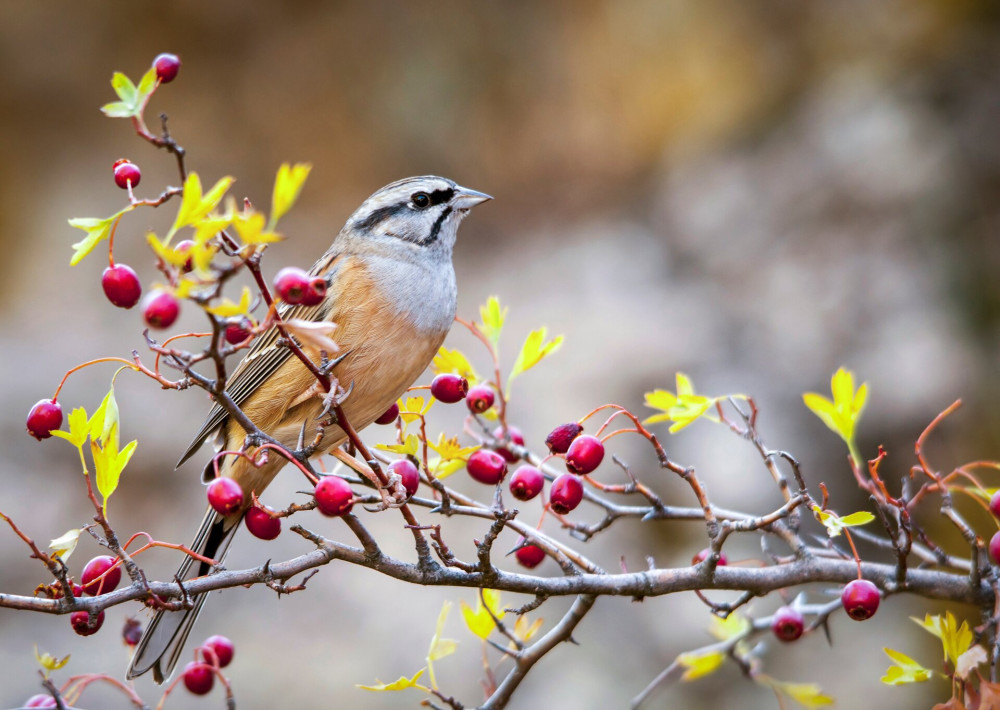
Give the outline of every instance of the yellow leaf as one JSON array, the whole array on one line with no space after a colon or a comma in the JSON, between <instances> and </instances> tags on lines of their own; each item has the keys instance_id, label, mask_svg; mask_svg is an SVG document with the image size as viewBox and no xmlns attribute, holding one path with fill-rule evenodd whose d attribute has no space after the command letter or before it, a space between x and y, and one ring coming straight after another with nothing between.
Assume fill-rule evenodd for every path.
<instances>
[{"instance_id":1,"label":"yellow leaf","mask_svg":"<svg viewBox=\"0 0 1000 710\"><path fill-rule=\"evenodd\" d=\"M754 679L759 683L773 689L797 702L807 708L815 708L832 705L834 702L832 698L822 693L821 689L816 684L802 683L791 683L779 681L763 674L758 674Z\"/></svg>"},{"instance_id":2,"label":"yellow leaf","mask_svg":"<svg viewBox=\"0 0 1000 710\"><path fill-rule=\"evenodd\" d=\"M457 650L457 644L456 640L442 638L443 628L452 605L451 601L445 601L443 605L437 621L435 633L432 638L426 659L431 688L438 689L433 667L433 662L452 654Z\"/></svg>"},{"instance_id":3,"label":"yellow leaf","mask_svg":"<svg viewBox=\"0 0 1000 710\"><path fill-rule=\"evenodd\" d=\"M720 640L727 640L745 633L750 627L750 622L748 618L738 613L731 613L727 618L723 619L717 616L711 616L709 632L715 637Z\"/></svg>"},{"instance_id":4,"label":"yellow leaf","mask_svg":"<svg viewBox=\"0 0 1000 710\"><path fill-rule=\"evenodd\" d=\"M264 231L264 217L261 213L252 212L248 214L233 215L232 224L243 243L247 245L267 244L277 242L284 238L280 235L270 230Z\"/></svg>"},{"instance_id":5,"label":"yellow leaf","mask_svg":"<svg viewBox=\"0 0 1000 710\"><path fill-rule=\"evenodd\" d=\"M417 420L427 414L435 401L432 397L425 401L423 397L419 396L413 396L411 397L402 398L399 402L400 406L400 414L405 424Z\"/></svg>"},{"instance_id":6,"label":"yellow leaf","mask_svg":"<svg viewBox=\"0 0 1000 710\"><path fill-rule=\"evenodd\" d=\"M564 340L563 336L556 336L550 341L546 342L547 328L543 327L530 333L524 343L508 378L507 385L508 390L513 379L517 376L538 364L542 359L558 350Z\"/></svg>"},{"instance_id":7,"label":"yellow leaf","mask_svg":"<svg viewBox=\"0 0 1000 710\"><path fill-rule=\"evenodd\" d=\"M107 515L107 502L118 486L121 474L131 458L137 446L137 441L133 441L126 445L119 453L118 446L117 423L106 441L102 447L92 439L91 448L95 469L95 478L97 487L103 498L103 513Z\"/></svg>"},{"instance_id":8,"label":"yellow leaf","mask_svg":"<svg viewBox=\"0 0 1000 710\"><path fill-rule=\"evenodd\" d=\"M80 449L86 441L90 432L86 410L82 407L78 407L72 411L68 417L69 431L64 431L58 430L52 431L52 435L67 440L76 447Z\"/></svg>"},{"instance_id":9,"label":"yellow leaf","mask_svg":"<svg viewBox=\"0 0 1000 710\"><path fill-rule=\"evenodd\" d=\"M119 412L112 385L101 404L91 417L88 423L89 435L92 441L100 441L102 445L108 441L108 437L113 434L115 438L115 446L118 447L118 435Z\"/></svg>"},{"instance_id":10,"label":"yellow leaf","mask_svg":"<svg viewBox=\"0 0 1000 710\"><path fill-rule=\"evenodd\" d=\"M272 206L270 222L270 229L274 228L280 218L284 216L296 201L312 166L307 163L301 163L291 166L287 163L282 163L277 173L272 196Z\"/></svg>"},{"instance_id":11,"label":"yellow leaf","mask_svg":"<svg viewBox=\"0 0 1000 710\"><path fill-rule=\"evenodd\" d=\"M932 672L904 654L887 647L883 649L895 665L888 668L881 681L888 685L899 685L925 681L931 678Z\"/></svg>"},{"instance_id":12,"label":"yellow leaf","mask_svg":"<svg viewBox=\"0 0 1000 710\"><path fill-rule=\"evenodd\" d=\"M50 654L44 652L39 654L37 643L34 648L35 656L37 661L46 671L44 675L47 678L50 672L60 669L66 665L70 658L70 654L61 659L57 659Z\"/></svg>"},{"instance_id":13,"label":"yellow leaf","mask_svg":"<svg viewBox=\"0 0 1000 710\"><path fill-rule=\"evenodd\" d=\"M74 266L91 253L100 242L109 237L114 224L120 217L135 208L131 205L106 218L74 218L67 221L71 226L85 231L88 235L82 240L72 245L74 253L69 265Z\"/></svg>"},{"instance_id":14,"label":"yellow leaf","mask_svg":"<svg viewBox=\"0 0 1000 710\"><path fill-rule=\"evenodd\" d=\"M212 212L217 206L234 181L234 178L227 176L220 179L207 193L203 194L201 181L197 173L191 172L188 176L183 187L182 201L173 226L165 239L165 244L169 244L171 238L179 229L188 226L193 226Z\"/></svg>"},{"instance_id":15,"label":"yellow leaf","mask_svg":"<svg viewBox=\"0 0 1000 710\"><path fill-rule=\"evenodd\" d=\"M397 691L404 690L408 688L415 688L426 691L430 689L417 683L418 680L427 668L423 668L410 678L402 676L392 683L383 683L377 679L375 684L370 686L362 685L357 685L358 688L373 691Z\"/></svg>"},{"instance_id":16,"label":"yellow leaf","mask_svg":"<svg viewBox=\"0 0 1000 710\"><path fill-rule=\"evenodd\" d=\"M544 620L540 617L529 623L529 619L527 614L521 614L515 623L514 634L521 642L525 643L535 636L542 625Z\"/></svg>"},{"instance_id":17,"label":"yellow leaf","mask_svg":"<svg viewBox=\"0 0 1000 710\"><path fill-rule=\"evenodd\" d=\"M429 448L436 452L444 461L456 459L465 459L480 447L476 446L466 447L461 447L458 441L458 437L447 438L445 433L441 433L436 444L430 441L427 442Z\"/></svg>"},{"instance_id":18,"label":"yellow leaf","mask_svg":"<svg viewBox=\"0 0 1000 710\"><path fill-rule=\"evenodd\" d=\"M446 461L440 458L436 458L428 460L428 467L438 480L443 480L457 471L462 469L466 466L466 461L462 459L452 459Z\"/></svg>"},{"instance_id":19,"label":"yellow leaf","mask_svg":"<svg viewBox=\"0 0 1000 710\"><path fill-rule=\"evenodd\" d=\"M505 613L500 606L500 592L484 589L481 595L477 600L475 611L463 601L461 605L464 619L469 630L478 637L485 640L495 628L494 616L498 619L502 619ZM484 597L489 608L483 604ZM492 617L489 610L493 612Z\"/></svg>"},{"instance_id":20,"label":"yellow leaf","mask_svg":"<svg viewBox=\"0 0 1000 710\"><path fill-rule=\"evenodd\" d=\"M433 360L432 364L432 368L435 374L457 374L469 381L470 385L475 384L479 378L474 369L464 354L457 349L450 350L442 345Z\"/></svg>"},{"instance_id":21,"label":"yellow leaf","mask_svg":"<svg viewBox=\"0 0 1000 710\"><path fill-rule=\"evenodd\" d=\"M419 440L417 436L412 434L406 436L403 444L391 445L377 444L375 448L399 454L417 456L419 449Z\"/></svg>"},{"instance_id":22,"label":"yellow leaf","mask_svg":"<svg viewBox=\"0 0 1000 710\"><path fill-rule=\"evenodd\" d=\"M834 537L839 536L845 527L858 526L867 524L875 519L874 515L865 511L860 511L841 517L830 511L823 511L817 505L812 508L818 519L825 527L829 537Z\"/></svg>"},{"instance_id":23,"label":"yellow leaf","mask_svg":"<svg viewBox=\"0 0 1000 710\"><path fill-rule=\"evenodd\" d=\"M645 420L643 424L651 424L667 421L674 422L668 431L674 434L702 417L717 421L710 411L722 397L710 397L695 394L691 380L683 373L678 372L676 376L677 394L660 389L645 394L645 403L647 407L662 410L662 414L653 415ZM744 395L730 395L736 398L745 398Z\"/></svg>"},{"instance_id":24,"label":"yellow leaf","mask_svg":"<svg viewBox=\"0 0 1000 710\"><path fill-rule=\"evenodd\" d=\"M855 446L855 430L867 400L867 383L863 383L855 392L853 374L842 367L832 376L831 385L832 401L816 393L807 393L803 395L803 401L808 408L847 443L852 457L857 464L861 462Z\"/></svg>"},{"instance_id":25,"label":"yellow leaf","mask_svg":"<svg viewBox=\"0 0 1000 710\"><path fill-rule=\"evenodd\" d=\"M240 315L249 315L249 310L251 305L252 297L250 290L247 286L244 286L239 303L235 303L229 299L224 299L221 303L211 307L206 308L207 311L221 318L229 318Z\"/></svg>"},{"instance_id":26,"label":"yellow leaf","mask_svg":"<svg viewBox=\"0 0 1000 710\"><path fill-rule=\"evenodd\" d=\"M495 296L490 296L487 300L486 304L480 307L481 322L480 327L483 332L493 344L495 348L498 344L507 313L509 309L506 307L501 308L498 298Z\"/></svg>"},{"instance_id":27,"label":"yellow leaf","mask_svg":"<svg viewBox=\"0 0 1000 710\"><path fill-rule=\"evenodd\" d=\"M954 616L950 611L943 617L939 615L932 616L927 614L922 622L914 617L910 618L927 631L940 639L943 647L944 660L956 664L959 658L973 643L973 634L965 620L959 627Z\"/></svg>"},{"instance_id":28,"label":"yellow leaf","mask_svg":"<svg viewBox=\"0 0 1000 710\"><path fill-rule=\"evenodd\" d=\"M67 562L78 544L79 537L83 530L84 529L73 529L69 530L59 537L52 540L49 545L49 549L53 550L54 555L60 557L64 563Z\"/></svg>"},{"instance_id":29,"label":"yellow leaf","mask_svg":"<svg viewBox=\"0 0 1000 710\"><path fill-rule=\"evenodd\" d=\"M679 654L676 661L686 668L681 678L682 681L691 681L710 674L719 668L725 661L726 655L719 651L710 651L708 652L688 652Z\"/></svg>"}]
</instances>

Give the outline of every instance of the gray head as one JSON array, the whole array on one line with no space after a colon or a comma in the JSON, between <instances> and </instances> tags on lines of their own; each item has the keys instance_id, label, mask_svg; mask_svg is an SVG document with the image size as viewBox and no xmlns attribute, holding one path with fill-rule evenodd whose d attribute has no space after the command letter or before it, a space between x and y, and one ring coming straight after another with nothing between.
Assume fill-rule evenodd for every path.
<instances>
[{"instance_id":1,"label":"gray head","mask_svg":"<svg viewBox=\"0 0 1000 710\"><path fill-rule=\"evenodd\" d=\"M399 241L414 250L429 250L450 258L458 226L472 207L490 199L489 195L459 186L453 181L438 176L420 176L403 179L383 187L368 198L347 221L343 234L349 234L351 239L363 239L368 247L399 249Z\"/></svg>"}]
</instances>

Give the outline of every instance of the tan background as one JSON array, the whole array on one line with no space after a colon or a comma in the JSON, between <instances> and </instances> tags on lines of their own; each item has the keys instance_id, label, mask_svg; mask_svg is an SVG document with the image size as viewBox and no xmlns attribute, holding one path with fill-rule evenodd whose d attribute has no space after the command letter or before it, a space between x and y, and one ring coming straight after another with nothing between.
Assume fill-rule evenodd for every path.
<instances>
[{"instance_id":1,"label":"tan background","mask_svg":"<svg viewBox=\"0 0 1000 710\"><path fill-rule=\"evenodd\" d=\"M860 441L866 454L886 443L892 481L912 465L912 441L932 416L958 396L968 403L935 437L931 456L943 467L1000 453L996 417L998 326L997 186L1000 181L1000 22L995 3L970 0L851 0L805 3L788 0L615 0L607 2L136 3L0 2L0 384L6 406L0 419L0 507L42 542L86 521L88 513L71 447L56 441L37 444L23 432L24 413L77 361L142 347L138 313L114 310L99 291L100 254L70 270L68 217L108 215L124 203L109 174L112 161L125 154L143 166L142 195L176 180L172 160L132 137L127 122L105 119L96 108L113 98L107 80L116 68L138 78L158 51L176 51L185 62L178 79L156 95L150 115L167 110L173 131L206 181L237 175L236 193L266 207L274 171L282 160L309 160L315 167L299 204L282 226L291 238L269 253L269 272L287 263L309 265L360 200L382 184L409 174L440 173L497 197L464 224L456 254L461 314L469 318L492 292L512 307L504 357L508 366L524 333L542 323L568 339L552 363L518 382L511 414L537 448L550 428L609 400L640 409L644 390L673 386L673 372L685 370L706 393L744 392L758 397L767 442L798 454L811 482L827 481L842 511L864 506L849 482L842 446L800 404L803 390L825 390L831 372L843 363L872 385ZM418 670L442 599L473 600L472 593L403 587L363 571L331 565L312 581L309 592L276 601L268 590L232 590L211 601L195 635L225 632L238 644L231 677L243 707L414 707L418 695L367 695L352 686ZM603 599L575 636L581 646L561 648L532 673L512 707L622 707L679 652L706 642L707 612L691 595L633 602ZM141 443L110 512L120 531L147 530L161 539L187 543L204 505L194 466L171 470L207 407L203 396L165 393L132 375L118 380L125 436ZM864 626L835 617L832 649L818 636L767 654L766 670L780 679L818 682L847 707L920 707L948 697L944 681L893 690L878 683L889 644L934 667L940 651L906 617L928 609L917 600L895 597ZM74 654L68 672L124 671L127 656L115 636L127 609L115 608L97 637L75 638L66 619L0 612L0 707L14 706L36 690L32 643L54 654ZM763 510L777 501L763 470L739 441L706 423L666 440L675 459L698 466L719 503ZM698 525L629 523L587 549L602 565L683 564L704 542ZM717 677L658 695L652 707L775 707L774 698L727 667ZM439 663L443 688L472 703L478 696L479 651L455 613L448 634L461 640L461 655ZM0 536L0 590L27 593L46 577L10 534ZM129 215L116 255L154 280L140 235L171 221L169 213ZM621 440L614 449L673 503L691 503L684 487L657 474L647 451ZM306 548L287 534L267 545L243 535L230 559L234 567L292 555ZM112 372L106 365L73 377L62 396L66 406L96 406ZM396 519L371 521L390 549L409 554ZM303 484L288 471L265 500L280 506ZM456 551L467 556L481 528L458 526L452 534ZM84 707L127 707L120 695L89 693ZM347 539L342 523L306 518L323 533ZM217 707L179 691L168 707ZM755 556L754 539L735 541L731 558ZM166 577L176 561L159 554L149 564ZM89 540L72 561L81 566L97 549ZM450 339L485 363L466 335ZM554 600L540 612L551 621L566 604ZM158 698L144 680L139 688L152 705ZM983 536L993 534L990 521L975 517ZM532 521L540 510L534 502L521 507Z\"/></svg>"}]
</instances>

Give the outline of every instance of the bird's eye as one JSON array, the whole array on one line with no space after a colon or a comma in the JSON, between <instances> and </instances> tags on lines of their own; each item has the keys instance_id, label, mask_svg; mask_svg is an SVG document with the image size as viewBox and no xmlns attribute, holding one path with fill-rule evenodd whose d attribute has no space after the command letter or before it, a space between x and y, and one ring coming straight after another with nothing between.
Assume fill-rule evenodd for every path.
<instances>
[{"instance_id":1,"label":"bird's eye","mask_svg":"<svg viewBox=\"0 0 1000 710\"><path fill-rule=\"evenodd\" d=\"M416 192L411 197L412 204L419 209L425 209L431 204L431 198L426 192Z\"/></svg>"}]
</instances>

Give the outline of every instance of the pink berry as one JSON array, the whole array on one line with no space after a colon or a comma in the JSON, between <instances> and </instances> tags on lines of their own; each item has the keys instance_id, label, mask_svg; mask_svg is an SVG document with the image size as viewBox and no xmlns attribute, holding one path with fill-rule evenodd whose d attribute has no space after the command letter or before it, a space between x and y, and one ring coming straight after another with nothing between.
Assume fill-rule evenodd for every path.
<instances>
[{"instance_id":1,"label":"pink berry","mask_svg":"<svg viewBox=\"0 0 1000 710\"><path fill-rule=\"evenodd\" d=\"M487 411L493 406L495 399L495 395L493 389L487 385L477 385L469 389L466 398L466 403L470 411L474 414L481 414Z\"/></svg>"},{"instance_id":2,"label":"pink berry","mask_svg":"<svg viewBox=\"0 0 1000 710\"><path fill-rule=\"evenodd\" d=\"M379 425L387 425L395 422L399 414L399 407L397 403L392 403L394 404L373 422Z\"/></svg>"},{"instance_id":3,"label":"pink berry","mask_svg":"<svg viewBox=\"0 0 1000 710\"><path fill-rule=\"evenodd\" d=\"M876 613L880 603L880 593L877 587L870 581L861 579L856 579L844 586L841 597L842 605L850 618L860 621L868 619Z\"/></svg>"},{"instance_id":4,"label":"pink berry","mask_svg":"<svg viewBox=\"0 0 1000 710\"><path fill-rule=\"evenodd\" d=\"M264 510L256 506L251 506L246 512L244 520L247 528L255 537L265 540L273 540L280 534L281 528L281 519L272 517Z\"/></svg>"},{"instance_id":5,"label":"pink berry","mask_svg":"<svg viewBox=\"0 0 1000 710\"><path fill-rule=\"evenodd\" d=\"M571 422L557 427L545 438L545 443L552 454L561 454L566 453L574 439L583 431L583 427L577 422Z\"/></svg>"},{"instance_id":6,"label":"pink berry","mask_svg":"<svg viewBox=\"0 0 1000 710\"><path fill-rule=\"evenodd\" d=\"M320 480L315 489L314 494L317 506L321 513L327 516L339 516L350 512L353 506L353 492L347 482L336 476L325 476Z\"/></svg>"},{"instance_id":7,"label":"pink berry","mask_svg":"<svg viewBox=\"0 0 1000 710\"><path fill-rule=\"evenodd\" d=\"M523 465L514 472L509 483L509 487L512 495L516 498L523 501L531 500L535 497L542 491L544 484L544 477L540 470L530 465Z\"/></svg>"},{"instance_id":8,"label":"pink berry","mask_svg":"<svg viewBox=\"0 0 1000 710\"><path fill-rule=\"evenodd\" d=\"M135 271L130 267L124 264L116 264L105 269L102 275L102 287L107 298L115 306L126 309L132 308L139 300L141 296L141 285Z\"/></svg>"},{"instance_id":9,"label":"pink berry","mask_svg":"<svg viewBox=\"0 0 1000 710\"><path fill-rule=\"evenodd\" d=\"M130 182L133 189L139 184L141 177L141 172L137 165L126 159L120 159L113 164L113 174L114 180L117 186L122 189L127 189Z\"/></svg>"},{"instance_id":10,"label":"pink berry","mask_svg":"<svg viewBox=\"0 0 1000 710\"><path fill-rule=\"evenodd\" d=\"M99 556L92 559L85 565L81 577L81 581L84 593L93 596L99 594L110 592L117 588L121 580L121 566L115 566L116 559L109 556ZM103 579L97 579L103 575Z\"/></svg>"},{"instance_id":11,"label":"pink berry","mask_svg":"<svg viewBox=\"0 0 1000 710\"><path fill-rule=\"evenodd\" d=\"M56 708L57 704L54 698L50 695L40 694L36 694L27 700L23 705L24 708Z\"/></svg>"},{"instance_id":12,"label":"pink berry","mask_svg":"<svg viewBox=\"0 0 1000 710\"><path fill-rule=\"evenodd\" d=\"M195 241L188 239L179 242L176 246L175 250L181 254L187 254L195 245ZM191 271L193 267L193 260L189 255L185 262L181 266L181 270L186 273Z\"/></svg>"},{"instance_id":13,"label":"pink berry","mask_svg":"<svg viewBox=\"0 0 1000 710\"><path fill-rule=\"evenodd\" d=\"M504 436L504 432L502 426L494 429L492 433L494 438L498 440L503 440L509 437L510 442L519 446L524 446L525 442L522 432L516 426L508 426L507 431L507 437ZM505 458L508 463L513 463L519 460L519 456L515 454L506 447L498 444L495 449L499 454Z\"/></svg>"},{"instance_id":14,"label":"pink berry","mask_svg":"<svg viewBox=\"0 0 1000 710\"><path fill-rule=\"evenodd\" d=\"M794 641L802 636L804 629L804 619L801 613L797 610L791 607L783 606L776 611L772 618L771 630L778 639L784 642L789 642Z\"/></svg>"},{"instance_id":15,"label":"pink berry","mask_svg":"<svg viewBox=\"0 0 1000 710\"><path fill-rule=\"evenodd\" d=\"M105 615L103 610L98 613L92 626L91 626L89 613L86 611L77 611L70 614L70 622L73 629L78 635L87 636L97 633L103 624Z\"/></svg>"},{"instance_id":16,"label":"pink berry","mask_svg":"<svg viewBox=\"0 0 1000 710\"><path fill-rule=\"evenodd\" d=\"M579 478L570 474L562 474L555 479L551 486L549 496L549 503L551 510L563 516L575 509L583 499L583 486Z\"/></svg>"},{"instance_id":17,"label":"pink berry","mask_svg":"<svg viewBox=\"0 0 1000 710\"><path fill-rule=\"evenodd\" d=\"M692 558L692 565L696 565L701 563L711 555L711 548L705 548L696 553ZM729 563L725 553L719 552L719 558L716 564L718 566L725 566Z\"/></svg>"},{"instance_id":18,"label":"pink berry","mask_svg":"<svg viewBox=\"0 0 1000 710\"><path fill-rule=\"evenodd\" d=\"M588 435L582 435L573 440L566 453L566 466L569 471L576 474L588 474L596 469L603 460L605 452L603 443L598 438Z\"/></svg>"},{"instance_id":19,"label":"pink berry","mask_svg":"<svg viewBox=\"0 0 1000 710\"><path fill-rule=\"evenodd\" d=\"M498 484L506 474L507 468L505 459L497 452L486 449L479 449L471 454L467 462L467 469L471 477L478 482L490 485Z\"/></svg>"},{"instance_id":20,"label":"pink berry","mask_svg":"<svg viewBox=\"0 0 1000 710\"><path fill-rule=\"evenodd\" d=\"M219 514L223 516L228 516L240 511L244 501L244 494L240 484L230 478L220 477L213 480L207 487L207 495L210 506Z\"/></svg>"},{"instance_id":21,"label":"pink berry","mask_svg":"<svg viewBox=\"0 0 1000 710\"><path fill-rule=\"evenodd\" d=\"M196 661L192 661L186 665L182 675L184 684L188 691L196 695L206 695L212 690L215 675L214 671L210 665Z\"/></svg>"},{"instance_id":22,"label":"pink berry","mask_svg":"<svg viewBox=\"0 0 1000 710\"><path fill-rule=\"evenodd\" d=\"M142 636L142 625L136 618L128 617L125 621L122 631L122 637L125 644L131 647L137 646Z\"/></svg>"},{"instance_id":23,"label":"pink berry","mask_svg":"<svg viewBox=\"0 0 1000 710\"><path fill-rule=\"evenodd\" d=\"M59 429L63 421L62 407L53 399L43 399L32 406L27 417L26 424L28 432L38 440L49 438L53 430Z\"/></svg>"},{"instance_id":24,"label":"pink berry","mask_svg":"<svg viewBox=\"0 0 1000 710\"><path fill-rule=\"evenodd\" d=\"M244 319L237 323L231 323L227 325L224 333L224 337L227 343L231 345L236 345L241 343L251 336L251 332L248 328L250 322Z\"/></svg>"},{"instance_id":25,"label":"pink berry","mask_svg":"<svg viewBox=\"0 0 1000 710\"><path fill-rule=\"evenodd\" d=\"M310 287L311 277L303 270L297 267L285 267L278 272L273 281L274 289L282 300L289 304L294 305L302 303Z\"/></svg>"},{"instance_id":26,"label":"pink berry","mask_svg":"<svg viewBox=\"0 0 1000 710\"><path fill-rule=\"evenodd\" d=\"M994 564L1000 564L1000 531L999 531L993 535L989 543L988 548L990 558L993 560Z\"/></svg>"},{"instance_id":27,"label":"pink berry","mask_svg":"<svg viewBox=\"0 0 1000 710\"><path fill-rule=\"evenodd\" d=\"M465 398L469 388L468 381L464 378L455 374L444 373L435 377L430 386L432 395L438 400L447 404L453 404Z\"/></svg>"},{"instance_id":28,"label":"pink berry","mask_svg":"<svg viewBox=\"0 0 1000 710\"><path fill-rule=\"evenodd\" d=\"M213 635L206 640L203 645L213 651L217 659L220 668L228 666L233 659L235 647L232 641L226 637L219 635Z\"/></svg>"},{"instance_id":29,"label":"pink berry","mask_svg":"<svg viewBox=\"0 0 1000 710\"><path fill-rule=\"evenodd\" d=\"M177 55L170 53L161 53L154 58L152 66L156 71L157 77L161 83L169 83L175 79L179 71L181 65L181 61Z\"/></svg>"},{"instance_id":30,"label":"pink berry","mask_svg":"<svg viewBox=\"0 0 1000 710\"><path fill-rule=\"evenodd\" d=\"M154 290L147 295L143 303L143 314L145 322L152 328L161 329L170 327L178 317L180 308L180 302L173 294L160 290Z\"/></svg>"},{"instance_id":31,"label":"pink berry","mask_svg":"<svg viewBox=\"0 0 1000 710\"><path fill-rule=\"evenodd\" d=\"M408 496L414 495L418 489L420 480L419 475L419 471L415 465L408 459L400 459L389 465L389 471L400 476L404 487Z\"/></svg>"},{"instance_id":32,"label":"pink berry","mask_svg":"<svg viewBox=\"0 0 1000 710\"><path fill-rule=\"evenodd\" d=\"M301 301L302 304L308 306L315 306L322 302L327 292L327 283L324 277L315 277L310 279L307 287Z\"/></svg>"},{"instance_id":33,"label":"pink berry","mask_svg":"<svg viewBox=\"0 0 1000 710\"><path fill-rule=\"evenodd\" d=\"M546 555L542 549L532 544L525 544L514 552L515 556L519 563L525 567L531 569L539 565L545 559Z\"/></svg>"}]
</instances>

